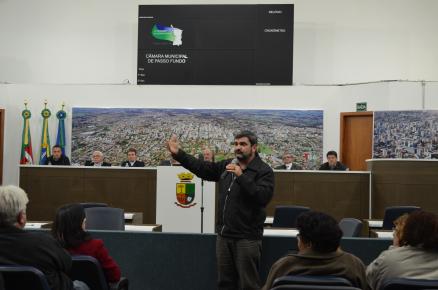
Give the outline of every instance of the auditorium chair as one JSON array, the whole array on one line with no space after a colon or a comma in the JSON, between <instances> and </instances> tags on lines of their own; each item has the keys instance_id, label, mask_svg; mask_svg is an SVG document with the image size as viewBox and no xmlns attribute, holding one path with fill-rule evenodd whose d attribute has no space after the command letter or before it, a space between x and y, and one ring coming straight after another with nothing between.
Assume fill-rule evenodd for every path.
<instances>
[{"instance_id":1,"label":"auditorium chair","mask_svg":"<svg viewBox=\"0 0 438 290\"><path fill-rule=\"evenodd\" d=\"M329 290L342 289L348 290L354 289L358 289L351 286L351 282L346 279L341 277L331 276L323 276L303 275L299 276L295 275L289 275L287 276L280 277L275 280L271 289L331 289Z\"/></svg>"},{"instance_id":2,"label":"auditorium chair","mask_svg":"<svg viewBox=\"0 0 438 290\"><path fill-rule=\"evenodd\" d=\"M362 289L354 287L348 286L331 286L311 285L281 285L283 286L278 286L270 289L273 290L362 290Z\"/></svg>"},{"instance_id":3,"label":"auditorium chair","mask_svg":"<svg viewBox=\"0 0 438 290\"><path fill-rule=\"evenodd\" d=\"M399 278L392 278L394 279L389 279L385 281L382 285L380 289L375 289L378 290L421 290L438 289L438 280L417 279Z\"/></svg>"},{"instance_id":4,"label":"auditorium chair","mask_svg":"<svg viewBox=\"0 0 438 290\"><path fill-rule=\"evenodd\" d=\"M72 267L70 276L72 280L79 280L87 284L90 290L128 290L129 283L128 278L122 277L118 283L108 283L106 279L102 268L100 264L94 257L88 256L79 255L77 256L72 256Z\"/></svg>"},{"instance_id":5,"label":"auditorium chair","mask_svg":"<svg viewBox=\"0 0 438 290\"><path fill-rule=\"evenodd\" d=\"M119 208L103 207L93 207L85 209L86 219L86 228L89 230L119 230L123 231L125 229L124 210Z\"/></svg>"},{"instance_id":6,"label":"auditorium chair","mask_svg":"<svg viewBox=\"0 0 438 290\"><path fill-rule=\"evenodd\" d=\"M362 229L362 221L359 220L354 218L343 218L339 223L339 227L340 227L343 233L343 237L359 237L361 233Z\"/></svg>"},{"instance_id":7,"label":"auditorium chair","mask_svg":"<svg viewBox=\"0 0 438 290\"><path fill-rule=\"evenodd\" d=\"M45 275L39 270L33 267L29 266L24 266L16 265L10 266L0 265L0 274L3 278L4 289L9 290L22 290L26 289L39 290L51 290L46 279Z\"/></svg>"},{"instance_id":8,"label":"auditorium chair","mask_svg":"<svg viewBox=\"0 0 438 290\"><path fill-rule=\"evenodd\" d=\"M276 206L274 214L274 217L272 227L277 228L295 228L296 226L296 220L299 215L304 212L306 212L310 210L310 208L301 206Z\"/></svg>"},{"instance_id":9,"label":"auditorium chair","mask_svg":"<svg viewBox=\"0 0 438 290\"><path fill-rule=\"evenodd\" d=\"M385 210L382 229L385 230L392 230L394 226L394 221L399 217L406 213L410 213L417 210L421 210L421 208L416 206L391 206L393 207L389 207L385 208Z\"/></svg>"},{"instance_id":10,"label":"auditorium chair","mask_svg":"<svg viewBox=\"0 0 438 290\"><path fill-rule=\"evenodd\" d=\"M84 202L80 203L84 209L88 208L97 207L108 207L108 204L104 203L92 202Z\"/></svg>"}]
</instances>

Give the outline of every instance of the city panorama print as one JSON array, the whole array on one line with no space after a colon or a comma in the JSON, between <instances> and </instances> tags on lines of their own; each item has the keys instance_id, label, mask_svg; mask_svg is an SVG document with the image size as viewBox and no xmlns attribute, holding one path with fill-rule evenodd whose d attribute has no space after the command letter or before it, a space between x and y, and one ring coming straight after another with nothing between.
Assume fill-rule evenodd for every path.
<instances>
[{"instance_id":1,"label":"city panorama print","mask_svg":"<svg viewBox=\"0 0 438 290\"><path fill-rule=\"evenodd\" d=\"M259 136L258 148L261 158L273 167L281 164L281 157L284 152L290 152L296 156L296 161L306 169L317 169L322 162L323 134L323 110L256 110L234 109L176 109L108 108L73 108L72 117L72 159L75 164L83 165L86 160L90 160L93 151L98 150L103 152L106 161L116 166L126 159L127 150L135 147L139 159L145 162L146 166L157 166L162 161L170 158L165 146L165 142L174 133L179 139L183 150L196 156L201 153L204 148L209 148L214 152L216 161L233 157L234 134L242 129L247 129L253 131Z\"/></svg>"},{"instance_id":2,"label":"city panorama print","mask_svg":"<svg viewBox=\"0 0 438 290\"><path fill-rule=\"evenodd\" d=\"M382 111L374 113L374 139L373 158L400 158L425 159L438 158L438 111L434 110L420 111Z\"/></svg>"}]
</instances>

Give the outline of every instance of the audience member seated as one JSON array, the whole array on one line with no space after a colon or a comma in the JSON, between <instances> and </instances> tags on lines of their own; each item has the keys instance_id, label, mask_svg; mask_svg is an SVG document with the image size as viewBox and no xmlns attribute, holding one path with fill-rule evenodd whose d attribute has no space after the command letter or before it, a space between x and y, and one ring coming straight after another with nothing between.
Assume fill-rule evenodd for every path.
<instances>
[{"instance_id":1,"label":"audience member seated","mask_svg":"<svg viewBox=\"0 0 438 290\"><path fill-rule=\"evenodd\" d=\"M120 280L121 274L120 269L116 262L112 259L104 245L102 240L98 239L93 239L88 232L85 231L86 224L85 211L82 205L78 204L69 204L58 209L52 228L52 234L60 243L64 247L73 255L86 255L95 257L100 263L103 269L108 282L111 283L116 283Z\"/></svg>"},{"instance_id":2,"label":"audience member seated","mask_svg":"<svg viewBox=\"0 0 438 290\"><path fill-rule=\"evenodd\" d=\"M302 167L293 161L295 161L295 156L290 153L286 152L285 152L282 157L283 165L278 166L274 169L293 170L302 170Z\"/></svg>"},{"instance_id":3,"label":"audience member seated","mask_svg":"<svg viewBox=\"0 0 438 290\"><path fill-rule=\"evenodd\" d=\"M342 277L350 281L355 288L368 289L365 273L365 267L361 260L353 255L342 251L339 246L342 235L342 232L338 225L337 221L329 215L319 212L309 211L300 215L297 220L297 228L299 232L297 236L299 250L297 254L290 254L274 263L269 273L263 289L267 290L271 288L275 279L282 276L293 275L328 275Z\"/></svg>"},{"instance_id":4,"label":"audience member seated","mask_svg":"<svg viewBox=\"0 0 438 290\"><path fill-rule=\"evenodd\" d=\"M389 248L397 247L401 246L400 243L405 225L408 217L409 217L409 214L403 214L403 215L397 218L394 222L394 226L393 241L393 245Z\"/></svg>"},{"instance_id":5,"label":"audience member seated","mask_svg":"<svg viewBox=\"0 0 438 290\"><path fill-rule=\"evenodd\" d=\"M103 153L99 151L94 151L92 155L92 161L88 160L85 162L85 166L93 166L97 167L104 166L108 167L112 165L111 164L103 161L104 159Z\"/></svg>"},{"instance_id":6,"label":"audience member seated","mask_svg":"<svg viewBox=\"0 0 438 290\"><path fill-rule=\"evenodd\" d=\"M181 166L180 163L172 158L168 159L170 160L162 160L159 164L159 166Z\"/></svg>"},{"instance_id":7,"label":"audience member seated","mask_svg":"<svg viewBox=\"0 0 438 290\"><path fill-rule=\"evenodd\" d=\"M337 160L337 152L335 151L330 151L326 154L327 160L327 162L322 164L319 169L320 170L326 170L345 171L349 169L343 164Z\"/></svg>"},{"instance_id":8,"label":"audience member seated","mask_svg":"<svg viewBox=\"0 0 438 290\"><path fill-rule=\"evenodd\" d=\"M124 167L145 167L145 163L141 161L137 160L137 153L136 149L132 148L131 147L128 151L127 156L128 160L123 162L122 162L121 166Z\"/></svg>"},{"instance_id":9,"label":"audience member seated","mask_svg":"<svg viewBox=\"0 0 438 290\"><path fill-rule=\"evenodd\" d=\"M0 265L23 265L35 267L44 273L51 289L55 290L82 289L88 289L87 285L80 281L76 281L72 282L68 276L71 268L72 262L70 255L49 235L42 233L27 232L23 230L27 220L26 215L26 207L29 200L26 193L20 188L15 186L0 186Z\"/></svg>"},{"instance_id":10,"label":"audience member seated","mask_svg":"<svg viewBox=\"0 0 438 290\"><path fill-rule=\"evenodd\" d=\"M380 254L367 268L366 274L369 285L374 289L379 289L383 282L388 279L395 278L430 279L438 279L438 219L437 215L423 211L415 211L407 217L404 227L400 224L396 226L396 230L394 236L394 246Z\"/></svg>"},{"instance_id":11,"label":"audience member seated","mask_svg":"<svg viewBox=\"0 0 438 290\"><path fill-rule=\"evenodd\" d=\"M202 154L200 154L199 159L206 161L213 162L215 161L215 157L214 153L211 149L207 148L203 149Z\"/></svg>"},{"instance_id":12,"label":"audience member seated","mask_svg":"<svg viewBox=\"0 0 438 290\"><path fill-rule=\"evenodd\" d=\"M52 148L52 155L47 158L46 158L44 166L45 165L70 165L70 161L69 158L62 153L62 148L58 145L54 145Z\"/></svg>"}]
</instances>

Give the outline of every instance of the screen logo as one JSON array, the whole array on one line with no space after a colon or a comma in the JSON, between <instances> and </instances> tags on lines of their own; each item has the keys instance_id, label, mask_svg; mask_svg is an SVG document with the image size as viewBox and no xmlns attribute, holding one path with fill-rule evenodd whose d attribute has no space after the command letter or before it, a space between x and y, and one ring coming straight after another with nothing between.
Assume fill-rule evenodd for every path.
<instances>
[{"instance_id":1,"label":"screen logo","mask_svg":"<svg viewBox=\"0 0 438 290\"><path fill-rule=\"evenodd\" d=\"M152 28L151 34L155 39L167 41L172 42L173 46L178 46L182 45L182 34L183 30L180 29L172 26L172 24L170 27L159 24L154 24Z\"/></svg>"}]
</instances>

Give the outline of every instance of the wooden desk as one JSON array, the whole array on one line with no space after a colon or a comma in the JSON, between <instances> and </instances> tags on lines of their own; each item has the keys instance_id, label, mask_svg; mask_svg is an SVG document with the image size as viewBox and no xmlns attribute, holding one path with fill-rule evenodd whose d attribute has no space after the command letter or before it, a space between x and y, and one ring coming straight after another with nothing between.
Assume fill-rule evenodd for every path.
<instances>
[{"instance_id":1,"label":"wooden desk","mask_svg":"<svg viewBox=\"0 0 438 290\"><path fill-rule=\"evenodd\" d=\"M29 218L35 220L53 220L57 208L63 204L79 202L99 202L106 203L110 206L122 208L127 212L141 212L143 216L143 222L147 224L155 224L156 214L156 168L150 168L94 167L72 166L20 166L20 186L29 194L29 201L27 212Z\"/></svg>"},{"instance_id":2,"label":"wooden desk","mask_svg":"<svg viewBox=\"0 0 438 290\"><path fill-rule=\"evenodd\" d=\"M63 204L77 202L99 202L106 203L110 206L122 208L127 212L142 212L144 224L156 224L156 168L87 167L77 166L20 166L20 186L29 194L28 217L34 220L53 220L56 209ZM298 205L307 206L314 210L322 211L332 215L339 220L345 217L352 217L360 219L369 218L369 172L297 171L275 170L275 192L272 200L267 209L267 216L273 216L276 205Z\"/></svg>"},{"instance_id":3,"label":"wooden desk","mask_svg":"<svg viewBox=\"0 0 438 290\"><path fill-rule=\"evenodd\" d=\"M298 233L298 231L297 229L285 228L265 228L263 234L263 236L281 236L296 237Z\"/></svg>"},{"instance_id":4,"label":"wooden desk","mask_svg":"<svg viewBox=\"0 0 438 290\"><path fill-rule=\"evenodd\" d=\"M369 218L369 188L370 173L358 171L297 171L275 170L275 190L273 198L267 209L267 216L273 216L276 205L296 205L309 207L313 210L325 212L339 220L345 217L361 219Z\"/></svg>"},{"instance_id":5,"label":"wooden desk","mask_svg":"<svg viewBox=\"0 0 438 290\"><path fill-rule=\"evenodd\" d=\"M162 225L152 224L154 225L125 225L125 231L142 232L162 232Z\"/></svg>"},{"instance_id":6,"label":"wooden desk","mask_svg":"<svg viewBox=\"0 0 438 290\"><path fill-rule=\"evenodd\" d=\"M390 239L392 240L394 236L394 234L392 230L374 230L370 231L374 234L372 234L373 237L374 235L378 238L385 239Z\"/></svg>"},{"instance_id":7,"label":"wooden desk","mask_svg":"<svg viewBox=\"0 0 438 290\"><path fill-rule=\"evenodd\" d=\"M383 219L385 208L391 206L418 206L427 211L438 213L438 160L423 160L401 159L372 159L367 161L368 169L372 171L372 193L371 197L372 203L372 211L371 215L373 219Z\"/></svg>"},{"instance_id":8,"label":"wooden desk","mask_svg":"<svg viewBox=\"0 0 438 290\"><path fill-rule=\"evenodd\" d=\"M143 213L141 212L125 212L124 215L125 224L132 224L139 225L143 224Z\"/></svg>"}]
</instances>

